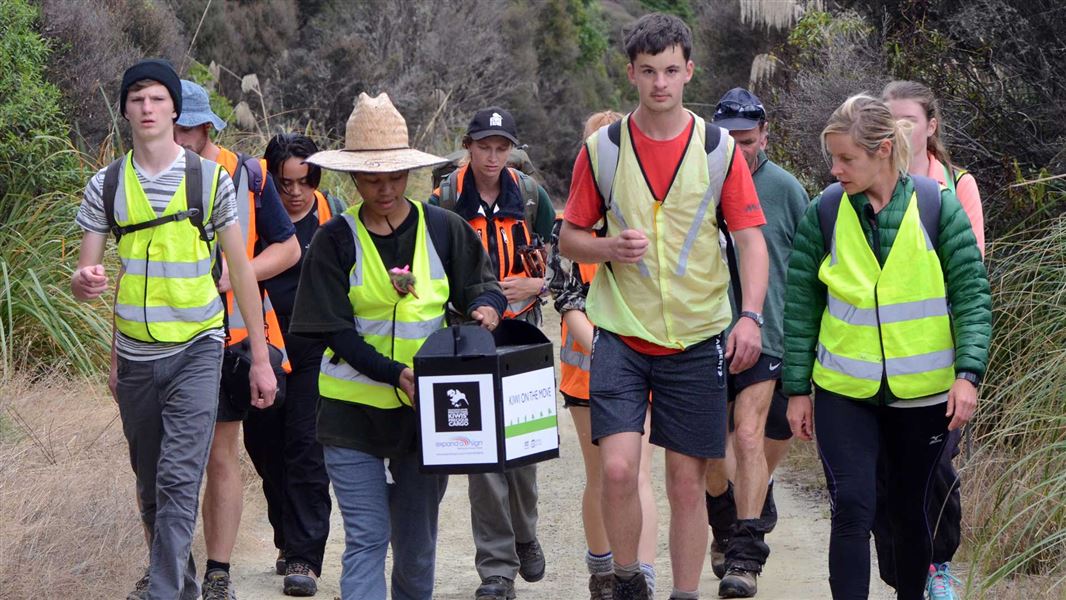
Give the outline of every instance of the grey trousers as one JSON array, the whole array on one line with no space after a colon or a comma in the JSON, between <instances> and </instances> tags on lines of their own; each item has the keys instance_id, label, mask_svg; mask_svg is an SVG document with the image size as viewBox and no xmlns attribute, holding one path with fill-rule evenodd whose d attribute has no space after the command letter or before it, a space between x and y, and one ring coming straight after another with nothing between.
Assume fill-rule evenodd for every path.
<instances>
[{"instance_id":1,"label":"grey trousers","mask_svg":"<svg viewBox=\"0 0 1066 600\"><path fill-rule=\"evenodd\" d=\"M519 570L519 561L515 546L516 542L527 543L535 539L537 520L537 497L536 464L498 473L470 474L468 487L472 529L476 549L475 562L476 569L482 580L490 576L501 576L514 580Z\"/></svg>"},{"instance_id":2,"label":"grey trousers","mask_svg":"<svg viewBox=\"0 0 1066 600\"><path fill-rule=\"evenodd\" d=\"M119 409L124 433L128 442L131 465L135 474L141 517L151 537L148 598L155 600L196 600L200 593L191 551L199 500L199 493L214 430L222 355L222 341L206 337L198 340L177 355L150 361L133 361L119 357L117 391Z\"/></svg>"}]
</instances>

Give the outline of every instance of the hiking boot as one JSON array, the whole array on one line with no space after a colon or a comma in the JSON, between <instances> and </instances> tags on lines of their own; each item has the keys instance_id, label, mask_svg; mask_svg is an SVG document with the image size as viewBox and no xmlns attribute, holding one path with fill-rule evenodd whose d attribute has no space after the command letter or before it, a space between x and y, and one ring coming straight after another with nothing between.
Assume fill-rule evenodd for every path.
<instances>
[{"instance_id":1,"label":"hiking boot","mask_svg":"<svg viewBox=\"0 0 1066 600\"><path fill-rule=\"evenodd\" d=\"M717 578L721 579L725 576L726 572L725 550L728 545L728 540L720 541L716 539L712 539L710 550L711 562L712 570Z\"/></svg>"},{"instance_id":2,"label":"hiking boot","mask_svg":"<svg viewBox=\"0 0 1066 600\"><path fill-rule=\"evenodd\" d=\"M776 526L778 519L776 504L774 500L773 491L774 484L772 480L768 485L764 503L760 517L764 524L764 533L771 533Z\"/></svg>"},{"instance_id":3,"label":"hiking boot","mask_svg":"<svg viewBox=\"0 0 1066 600\"><path fill-rule=\"evenodd\" d=\"M286 575L286 560L285 555L283 550L279 550L278 555L275 562L275 573L278 575Z\"/></svg>"},{"instance_id":4,"label":"hiking boot","mask_svg":"<svg viewBox=\"0 0 1066 600\"><path fill-rule=\"evenodd\" d=\"M927 580L926 589L927 596L929 600L957 600L958 597L955 592L955 584L961 585L962 581L950 574L949 569L949 563L935 563L929 566L929 575Z\"/></svg>"},{"instance_id":5,"label":"hiking boot","mask_svg":"<svg viewBox=\"0 0 1066 600\"><path fill-rule=\"evenodd\" d=\"M144 575L136 582L133 590L127 596L126 600L146 600L148 597L149 578L148 571L146 568Z\"/></svg>"},{"instance_id":6,"label":"hiking boot","mask_svg":"<svg viewBox=\"0 0 1066 600\"><path fill-rule=\"evenodd\" d=\"M646 579L643 574L639 574L627 580L614 576L614 587L612 595L613 600L651 600Z\"/></svg>"},{"instance_id":7,"label":"hiking boot","mask_svg":"<svg viewBox=\"0 0 1066 600\"><path fill-rule=\"evenodd\" d=\"M755 596L757 591L757 582L756 584L757 573L734 566L729 568L725 576L721 580L718 592L720 598L750 598Z\"/></svg>"},{"instance_id":8,"label":"hiking boot","mask_svg":"<svg viewBox=\"0 0 1066 600\"><path fill-rule=\"evenodd\" d=\"M236 600L236 593L231 581L229 573L221 569L212 569L205 574L202 589L202 600Z\"/></svg>"},{"instance_id":9,"label":"hiking boot","mask_svg":"<svg viewBox=\"0 0 1066 600\"><path fill-rule=\"evenodd\" d=\"M525 543L516 543L516 550L520 563L519 574L526 581L531 583L543 579L545 572L545 557L538 541L535 537L531 542Z\"/></svg>"},{"instance_id":10,"label":"hiking boot","mask_svg":"<svg viewBox=\"0 0 1066 600\"><path fill-rule=\"evenodd\" d=\"M516 597L513 580L507 578L502 576L490 576L485 578L475 592L475 600L511 600Z\"/></svg>"},{"instance_id":11,"label":"hiking boot","mask_svg":"<svg viewBox=\"0 0 1066 600\"><path fill-rule=\"evenodd\" d=\"M287 562L285 576L283 583L283 593L288 596L305 597L314 596L317 591L317 577L308 564L298 560Z\"/></svg>"},{"instance_id":12,"label":"hiking boot","mask_svg":"<svg viewBox=\"0 0 1066 600\"><path fill-rule=\"evenodd\" d=\"M606 572L608 573L590 575L589 584L590 600L613 600L614 577L613 572Z\"/></svg>"}]
</instances>

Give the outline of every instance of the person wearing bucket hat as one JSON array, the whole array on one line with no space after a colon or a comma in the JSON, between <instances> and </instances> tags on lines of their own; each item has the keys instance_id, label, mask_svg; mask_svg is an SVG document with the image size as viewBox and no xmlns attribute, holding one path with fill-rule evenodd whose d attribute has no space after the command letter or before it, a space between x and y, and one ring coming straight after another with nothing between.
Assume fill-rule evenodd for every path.
<instances>
[{"instance_id":1,"label":"person wearing bucket hat","mask_svg":"<svg viewBox=\"0 0 1066 600\"><path fill-rule=\"evenodd\" d=\"M500 107L491 106L477 111L469 123L463 143L470 161L445 178L429 199L429 203L454 211L474 227L490 259L508 301L505 317L519 319L539 326L542 320L540 297L547 294L546 271L524 260L527 248L542 249L551 236L555 214L546 192L530 177L521 171L505 166L518 140L516 123L510 112ZM471 523L476 549L475 564L481 583L475 592L477 600L496 600L514 596L514 581L519 574L528 582L540 581L545 574L545 559L536 536L537 516L537 466L533 464L509 470L505 473L470 474L468 490L471 509Z\"/></svg>"},{"instance_id":2,"label":"person wearing bucket hat","mask_svg":"<svg viewBox=\"0 0 1066 600\"><path fill-rule=\"evenodd\" d=\"M131 125L132 151L100 171L89 181L75 221L85 230L71 284L75 297L92 301L108 290L109 281L102 261L108 234L115 234L122 267L116 287L112 368L109 384L118 406L136 480L139 508L150 547L148 571L128 597L191 600L201 597L191 552L201 483L214 427L224 335L224 310L211 270L216 243L223 247L238 305L247 311L251 360L249 388L252 406L264 409L273 403L278 384L269 361L254 273L243 251L232 179L217 163L202 158L175 143L172 129L180 107L179 78L167 64L140 62L125 73L121 91L123 113Z\"/></svg>"},{"instance_id":3,"label":"person wearing bucket hat","mask_svg":"<svg viewBox=\"0 0 1066 600\"><path fill-rule=\"evenodd\" d=\"M410 170L437 165L447 160L410 148L406 122L385 94L372 98L363 92L346 124L345 149L318 152L306 160L323 168L350 173L363 201L323 225L306 252L289 333L325 340L327 347L320 366L317 436L323 446L326 468L343 517L346 547L342 559L341 589L343 600L385 600L385 553L391 541L393 560L391 586L393 598L430 600L433 590L438 511L447 483L447 476L420 473L412 359L428 335L445 325L445 306L450 303L491 331L498 323L507 303L474 230L455 214L404 197Z\"/></svg>"},{"instance_id":4,"label":"person wearing bucket hat","mask_svg":"<svg viewBox=\"0 0 1066 600\"><path fill-rule=\"evenodd\" d=\"M211 109L208 91L195 82L181 79L183 110L174 127L174 140L183 147L222 165L236 183L238 202L238 219L244 239L244 250L259 282L268 279L286 270L300 259L300 249L293 225L287 215L271 178L266 176L265 162L219 147L212 138L210 130L221 131L227 124ZM227 384L219 389L217 419L207 467L207 476L203 506L204 537L207 554L203 590L204 600L230 600L236 595L229 574L231 557L236 542L243 506L243 487L239 456L239 433L241 425L251 408L226 391ZM248 337L244 317L234 305L228 270L223 270L217 287L224 296L226 310L227 352L231 352ZM269 298L263 295L263 306L268 342L284 353L285 345L281 329ZM282 366L287 373L290 369L287 358ZM230 383L225 373L223 384Z\"/></svg>"}]
</instances>

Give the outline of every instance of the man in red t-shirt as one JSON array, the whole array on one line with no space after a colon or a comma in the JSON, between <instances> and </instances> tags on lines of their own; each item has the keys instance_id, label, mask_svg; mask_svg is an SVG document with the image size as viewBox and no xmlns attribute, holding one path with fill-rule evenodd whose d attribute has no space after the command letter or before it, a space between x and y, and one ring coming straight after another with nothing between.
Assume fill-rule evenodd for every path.
<instances>
[{"instance_id":1,"label":"man in red t-shirt","mask_svg":"<svg viewBox=\"0 0 1066 600\"><path fill-rule=\"evenodd\" d=\"M626 37L627 75L638 91L640 105L613 131L602 129L589 138L576 159L560 242L561 253L580 263L606 263L590 286L588 316L598 326L590 373L592 437L600 445L604 482L604 513L613 515L605 524L615 561L614 600L649 597L636 554L641 521L637 482L641 436L650 391L653 396L650 440L666 449L667 488L671 506L670 539L674 588L670 598L696 599L707 543L706 510L703 487L707 459L723 459L726 433L726 359L730 373L748 369L760 355L762 306L767 284L767 251L760 229L765 222L747 164L726 133L695 116L681 105L684 86L692 78L691 32L679 18L653 13L640 19ZM725 341L722 334L732 321L727 294L729 276L718 245L719 221L713 201L739 247L741 282L745 291L742 315ZM605 236L593 237L585 232L605 222Z\"/></svg>"}]
</instances>

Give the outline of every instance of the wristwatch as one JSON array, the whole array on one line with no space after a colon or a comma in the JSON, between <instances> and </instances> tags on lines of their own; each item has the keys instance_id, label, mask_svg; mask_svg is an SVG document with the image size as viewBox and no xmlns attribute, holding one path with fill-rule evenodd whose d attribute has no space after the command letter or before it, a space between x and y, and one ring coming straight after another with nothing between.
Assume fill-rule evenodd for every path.
<instances>
[{"instance_id":1,"label":"wristwatch","mask_svg":"<svg viewBox=\"0 0 1066 600\"><path fill-rule=\"evenodd\" d=\"M971 372L965 371L961 371L956 374L956 379L960 379L965 380L971 383L976 389L981 385L982 379L978 374Z\"/></svg>"},{"instance_id":2,"label":"wristwatch","mask_svg":"<svg viewBox=\"0 0 1066 600\"><path fill-rule=\"evenodd\" d=\"M739 316L742 317L746 317L752 319L756 323L759 328L762 328L764 324L764 318L762 314L752 311L742 311Z\"/></svg>"}]
</instances>

